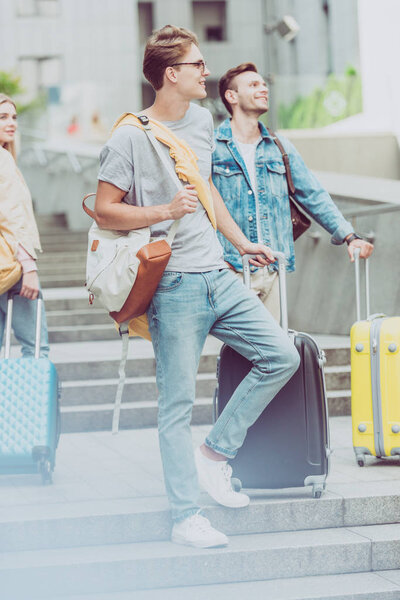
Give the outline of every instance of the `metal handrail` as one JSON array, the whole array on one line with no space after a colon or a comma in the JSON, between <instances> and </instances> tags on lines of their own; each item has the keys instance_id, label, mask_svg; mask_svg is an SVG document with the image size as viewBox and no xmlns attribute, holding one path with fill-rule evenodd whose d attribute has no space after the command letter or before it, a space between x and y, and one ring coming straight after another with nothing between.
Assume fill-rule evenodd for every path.
<instances>
[{"instance_id":1,"label":"metal handrail","mask_svg":"<svg viewBox=\"0 0 400 600\"><path fill-rule=\"evenodd\" d=\"M347 210L343 210L341 211L344 217L348 218L352 218L371 215L376 214L380 214L392 212L400 210L400 205L396 204L383 203L376 206L366 208L362 208L358 210L351 209Z\"/></svg>"}]
</instances>

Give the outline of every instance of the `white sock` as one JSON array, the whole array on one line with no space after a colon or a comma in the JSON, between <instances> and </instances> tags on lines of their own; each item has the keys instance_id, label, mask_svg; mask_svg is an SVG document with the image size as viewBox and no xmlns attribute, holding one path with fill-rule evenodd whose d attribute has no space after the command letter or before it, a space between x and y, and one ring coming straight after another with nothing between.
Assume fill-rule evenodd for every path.
<instances>
[{"instance_id":1,"label":"white sock","mask_svg":"<svg viewBox=\"0 0 400 600\"><path fill-rule=\"evenodd\" d=\"M199 453L201 457L208 465L212 464L215 465L215 463L220 463L227 462L227 459L223 460L225 461L215 460L211 459L204 455L202 451L199 446Z\"/></svg>"}]
</instances>

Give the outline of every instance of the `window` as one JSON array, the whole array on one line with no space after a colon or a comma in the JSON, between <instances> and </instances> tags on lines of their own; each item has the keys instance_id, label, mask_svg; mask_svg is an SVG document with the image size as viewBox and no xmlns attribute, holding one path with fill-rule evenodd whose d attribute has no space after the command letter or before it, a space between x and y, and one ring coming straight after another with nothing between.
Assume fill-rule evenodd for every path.
<instances>
[{"instance_id":1,"label":"window","mask_svg":"<svg viewBox=\"0 0 400 600\"><path fill-rule=\"evenodd\" d=\"M193 14L193 26L194 30L198 36L200 42L208 41L211 42L220 42L226 40L226 1L224 0L211 1L203 0L196 0L192 2Z\"/></svg>"},{"instance_id":2,"label":"window","mask_svg":"<svg viewBox=\"0 0 400 600\"><path fill-rule=\"evenodd\" d=\"M51 17L58 16L60 12L60 4L59 0L17 0L17 12L18 16L25 17L34 16Z\"/></svg>"},{"instance_id":3,"label":"window","mask_svg":"<svg viewBox=\"0 0 400 600\"><path fill-rule=\"evenodd\" d=\"M52 102L59 94L59 88L61 81L61 59L58 57L20 57L19 62L19 70L22 84L26 91L26 100L34 99L40 92L44 92L48 93Z\"/></svg>"},{"instance_id":4,"label":"window","mask_svg":"<svg viewBox=\"0 0 400 600\"><path fill-rule=\"evenodd\" d=\"M151 34L154 28L153 23L153 2L138 2L138 14L139 30L139 34L140 44L142 45L146 43L147 39Z\"/></svg>"}]
</instances>

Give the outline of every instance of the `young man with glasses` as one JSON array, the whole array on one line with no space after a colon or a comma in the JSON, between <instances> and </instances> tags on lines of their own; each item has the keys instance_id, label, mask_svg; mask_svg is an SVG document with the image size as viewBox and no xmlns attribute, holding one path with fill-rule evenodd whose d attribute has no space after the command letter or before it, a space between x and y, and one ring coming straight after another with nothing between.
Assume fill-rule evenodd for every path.
<instances>
[{"instance_id":1,"label":"young man with glasses","mask_svg":"<svg viewBox=\"0 0 400 600\"><path fill-rule=\"evenodd\" d=\"M267 246L249 242L234 222L211 181L211 156L213 148L213 124L210 112L190 101L206 97L206 79L209 74L194 34L182 28L166 26L150 36L145 49L143 72L156 91L155 101L143 114L164 124L179 138L187 143L196 154L199 171L210 201L207 208L199 201L198 188L186 184L178 194L170 176L160 163L143 130L129 125L118 128L102 150L96 206L97 222L103 228L127 230L150 226L153 236L165 235L174 220L181 219L172 247L172 255L147 313L156 359L156 370L159 399L158 430L165 482L173 517L172 541L200 547L227 545L226 535L212 527L207 519L198 512L199 483L220 504L235 508L248 506L249 497L232 489L228 459L234 457L244 440L248 428L299 366L299 358L295 347L253 294L242 285L227 266L216 233L216 225L242 255L246 253L257 254L253 264L261 267L275 260ZM232 346L255 365L237 390L200 448L193 452L190 424L199 360L208 333ZM168 147L162 147L173 166Z\"/></svg>"},{"instance_id":2,"label":"young man with glasses","mask_svg":"<svg viewBox=\"0 0 400 600\"><path fill-rule=\"evenodd\" d=\"M244 63L227 71L219 81L220 96L230 116L217 128L215 138L216 145L213 155L213 180L237 225L252 242L264 242L274 249L283 252L287 258L287 271L294 271L295 264L293 232L285 170L282 155L271 134L258 118L268 111L268 89L266 83L253 63ZM374 247L355 234L351 223L346 221L330 197L307 167L293 145L287 140L279 136L280 141L289 158L291 174L296 191L294 196L314 219L332 235L332 243L338 245L347 242L349 256L352 261L354 248L359 247L361 251L360 256L367 259ZM278 275L275 264L267 268L253 269L252 287L271 314L278 320L280 311ZM219 234L226 260L241 278L242 264L240 254L230 240Z\"/></svg>"}]
</instances>

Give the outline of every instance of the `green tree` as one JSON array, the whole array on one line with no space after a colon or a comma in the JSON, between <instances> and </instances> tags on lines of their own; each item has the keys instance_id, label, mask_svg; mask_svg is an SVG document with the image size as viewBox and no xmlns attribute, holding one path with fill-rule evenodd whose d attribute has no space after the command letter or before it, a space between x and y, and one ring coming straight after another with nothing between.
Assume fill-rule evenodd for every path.
<instances>
[{"instance_id":1,"label":"green tree","mask_svg":"<svg viewBox=\"0 0 400 600\"><path fill-rule=\"evenodd\" d=\"M362 98L361 79L354 67L348 66L343 78L339 78L334 75L329 76L323 88L316 88L307 96L300 96L289 105L280 102L278 109L278 127L285 129L316 128L325 126L358 113L362 111Z\"/></svg>"},{"instance_id":2,"label":"green tree","mask_svg":"<svg viewBox=\"0 0 400 600\"><path fill-rule=\"evenodd\" d=\"M26 91L21 82L21 79L18 75L4 71L0 71L0 92L10 97L16 101L17 109L19 114L33 110L43 108L45 104L44 96L40 95L30 102L26 103L22 103L18 101L18 97Z\"/></svg>"}]
</instances>

